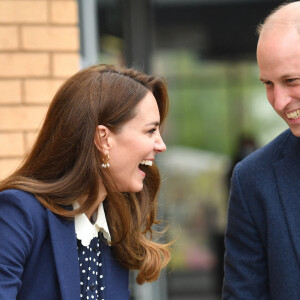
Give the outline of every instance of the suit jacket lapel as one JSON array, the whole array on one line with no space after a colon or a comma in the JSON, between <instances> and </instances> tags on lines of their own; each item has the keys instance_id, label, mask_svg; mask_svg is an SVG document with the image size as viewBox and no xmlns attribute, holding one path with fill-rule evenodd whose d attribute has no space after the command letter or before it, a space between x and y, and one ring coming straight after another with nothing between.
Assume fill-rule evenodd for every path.
<instances>
[{"instance_id":1,"label":"suit jacket lapel","mask_svg":"<svg viewBox=\"0 0 300 300\"><path fill-rule=\"evenodd\" d=\"M275 172L277 180L279 190L279 194L288 226L294 248L297 255L299 266L300 264L300 196L300 143L299 138L290 135L289 142L285 143L285 147L283 152L284 157L275 164Z\"/></svg>"},{"instance_id":2,"label":"suit jacket lapel","mask_svg":"<svg viewBox=\"0 0 300 300\"><path fill-rule=\"evenodd\" d=\"M48 215L50 236L52 243L55 262L61 294L61 300L73 300L80 299L80 277L78 261L78 257L74 224L74 222L64 219L48 211Z\"/></svg>"}]
</instances>

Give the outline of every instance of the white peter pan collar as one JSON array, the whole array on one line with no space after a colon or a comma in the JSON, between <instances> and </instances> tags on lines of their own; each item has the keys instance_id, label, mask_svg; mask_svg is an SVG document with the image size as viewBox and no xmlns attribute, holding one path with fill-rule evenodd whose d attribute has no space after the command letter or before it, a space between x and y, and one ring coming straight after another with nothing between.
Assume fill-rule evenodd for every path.
<instances>
[{"instance_id":1,"label":"white peter pan collar","mask_svg":"<svg viewBox=\"0 0 300 300\"><path fill-rule=\"evenodd\" d=\"M93 238L98 236L98 231L102 232L103 236L107 241L110 246L111 238L107 222L103 205L102 201L98 207L98 209L94 213L92 217L93 220L96 219L93 225L85 214L75 215L75 230L77 239L81 240L82 246L88 246ZM76 201L73 205L73 208L76 209L80 206Z\"/></svg>"}]
</instances>

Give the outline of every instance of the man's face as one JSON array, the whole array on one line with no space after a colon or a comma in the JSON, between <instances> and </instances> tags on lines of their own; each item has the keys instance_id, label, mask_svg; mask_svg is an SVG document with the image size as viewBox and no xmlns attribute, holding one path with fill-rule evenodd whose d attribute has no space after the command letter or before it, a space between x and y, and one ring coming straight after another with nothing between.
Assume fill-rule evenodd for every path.
<instances>
[{"instance_id":1,"label":"man's face","mask_svg":"<svg viewBox=\"0 0 300 300\"><path fill-rule=\"evenodd\" d=\"M272 28L264 30L261 35L258 43L257 52L257 59L260 72L260 80L265 84L268 99L275 111L283 118L290 128L294 135L300 137L300 35L295 28L278 28L278 25L276 29Z\"/></svg>"}]
</instances>

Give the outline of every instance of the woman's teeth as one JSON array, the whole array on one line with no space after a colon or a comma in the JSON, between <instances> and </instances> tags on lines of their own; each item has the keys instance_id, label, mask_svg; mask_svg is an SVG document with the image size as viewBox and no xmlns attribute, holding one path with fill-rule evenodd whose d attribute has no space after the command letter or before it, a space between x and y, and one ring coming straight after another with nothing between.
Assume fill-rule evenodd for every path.
<instances>
[{"instance_id":1,"label":"woman's teeth","mask_svg":"<svg viewBox=\"0 0 300 300\"><path fill-rule=\"evenodd\" d=\"M145 165L152 166L152 163L154 163L150 160L142 160L140 164Z\"/></svg>"}]
</instances>

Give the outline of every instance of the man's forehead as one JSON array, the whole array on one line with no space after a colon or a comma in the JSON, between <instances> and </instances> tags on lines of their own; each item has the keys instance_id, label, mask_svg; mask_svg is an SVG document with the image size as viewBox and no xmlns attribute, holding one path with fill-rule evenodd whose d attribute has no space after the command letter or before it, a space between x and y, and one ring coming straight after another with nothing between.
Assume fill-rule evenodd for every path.
<instances>
[{"instance_id":1,"label":"man's forehead","mask_svg":"<svg viewBox=\"0 0 300 300\"><path fill-rule=\"evenodd\" d=\"M292 25L287 23L278 23L273 26L266 26L262 31L259 38L257 46L258 50L267 46L274 49L281 49L285 52L288 48L286 47L292 47L296 45L300 44L300 22L297 29L296 25Z\"/></svg>"}]
</instances>

